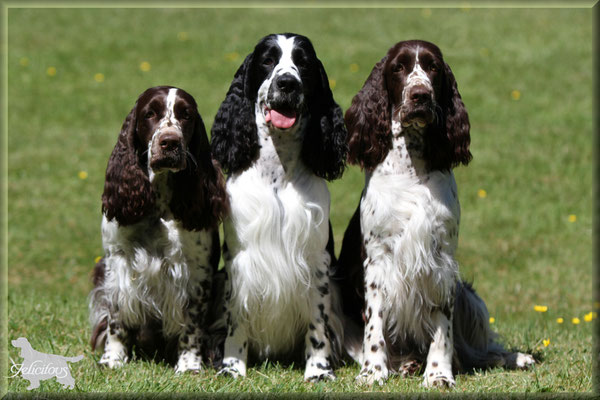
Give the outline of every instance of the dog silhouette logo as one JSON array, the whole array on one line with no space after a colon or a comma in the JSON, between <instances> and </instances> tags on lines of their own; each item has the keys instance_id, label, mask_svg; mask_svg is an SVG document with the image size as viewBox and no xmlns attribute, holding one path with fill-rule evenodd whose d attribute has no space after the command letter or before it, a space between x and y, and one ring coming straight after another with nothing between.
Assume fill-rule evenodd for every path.
<instances>
[{"instance_id":1,"label":"dog silhouette logo","mask_svg":"<svg viewBox=\"0 0 600 400\"><path fill-rule=\"evenodd\" d=\"M47 380L55 377L57 381L65 388L74 389L75 382L71 374L70 368L67 362L77 362L83 359L83 355L72 357L66 357L58 355L44 353L34 350L27 338L22 337L11 341L12 345L16 348L21 348L20 355L23 359L23 364L13 364L11 368L12 378L20 373L22 377L31 383L27 388L28 391L39 387L42 380Z\"/></svg>"}]
</instances>

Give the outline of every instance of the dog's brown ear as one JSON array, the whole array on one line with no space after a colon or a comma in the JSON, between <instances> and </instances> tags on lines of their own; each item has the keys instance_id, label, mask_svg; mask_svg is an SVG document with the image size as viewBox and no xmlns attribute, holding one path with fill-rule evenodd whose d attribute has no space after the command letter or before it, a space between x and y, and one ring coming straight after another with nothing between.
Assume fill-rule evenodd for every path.
<instances>
[{"instance_id":1,"label":"dog's brown ear","mask_svg":"<svg viewBox=\"0 0 600 400\"><path fill-rule=\"evenodd\" d=\"M348 162L352 164L357 164L363 169L371 171L384 160L392 144L391 135L391 119L390 106L384 74L384 69L388 56L387 54L375 65L360 91L355 95L350 106L345 115L345 121L349 136L348 141L349 145Z\"/></svg>"}]
</instances>

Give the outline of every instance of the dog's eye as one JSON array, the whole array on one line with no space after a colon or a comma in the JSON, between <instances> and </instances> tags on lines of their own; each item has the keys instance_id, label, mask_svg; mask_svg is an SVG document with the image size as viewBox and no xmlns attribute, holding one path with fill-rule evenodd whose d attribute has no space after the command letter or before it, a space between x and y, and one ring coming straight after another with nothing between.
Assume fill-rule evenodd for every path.
<instances>
[{"instance_id":1,"label":"dog's eye","mask_svg":"<svg viewBox=\"0 0 600 400\"><path fill-rule=\"evenodd\" d=\"M272 58L267 58L263 60L263 65L267 66L271 66L274 62Z\"/></svg>"},{"instance_id":2,"label":"dog's eye","mask_svg":"<svg viewBox=\"0 0 600 400\"><path fill-rule=\"evenodd\" d=\"M429 66L429 70L432 72L437 72L439 69L438 65L434 63L433 63Z\"/></svg>"},{"instance_id":3,"label":"dog's eye","mask_svg":"<svg viewBox=\"0 0 600 400\"><path fill-rule=\"evenodd\" d=\"M188 110L187 109L183 111L182 118L185 120L190 120L192 117L192 113Z\"/></svg>"},{"instance_id":4,"label":"dog's eye","mask_svg":"<svg viewBox=\"0 0 600 400\"><path fill-rule=\"evenodd\" d=\"M295 63L297 67L302 68L307 66L308 64L307 60L303 58L299 58L293 63Z\"/></svg>"},{"instance_id":5,"label":"dog's eye","mask_svg":"<svg viewBox=\"0 0 600 400\"><path fill-rule=\"evenodd\" d=\"M149 110L144 114L144 118L147 119L151 119L155 117L156 115L156 114L153 110Z\"/></svg>"},{"instance_id":6,"label":"dog's eye","mask_svg":"<svg viewBox=\"0 0 600 400\"><path fill-rule=\"evenodd\" d=\"M393 72L399 72L404 70L404 65L401 63L396 64L393 68Z\"/></svg>"}]
</instances>

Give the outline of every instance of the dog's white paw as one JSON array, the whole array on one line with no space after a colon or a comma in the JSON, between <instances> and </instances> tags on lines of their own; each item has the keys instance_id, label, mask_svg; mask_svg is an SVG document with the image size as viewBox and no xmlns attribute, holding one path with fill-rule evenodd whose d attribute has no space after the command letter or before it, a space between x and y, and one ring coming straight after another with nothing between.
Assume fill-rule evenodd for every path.
<instances>
[{"instance_id":1,"label":"dog's white paw","mask_svg":"<svg viewBox=\"0 0 600 400\"><path fill-rule=\"evenodd\" d=\"M535 364L535 361L532 355L528 354L521 353L517 353L515 363L516 367L522 369L526 369Z\"/></svg>"},{"instance_id":2,"label":"dog's white paw","mask_svg":"<svg viewBox=\"0 0 600 400\"><path fill-rule=\"evenodd\" d=\"M326 359L322 359L310 358L307 362L305 370L304 381L309 382L316 382L324 380L328 380L332 381L336 379L336 377L330 364Z\"/></svg>"},{"instance_id":3,"label":"dog's white paw","mask_svg":"<svg viewBox=\"0 0 600 400\"><path fill-rule=\"evenodd\" d=\"M444 388L451 388L455 386L455 382L450 365L439 365L435 362L427 365L424 375L422 386L429 388L435 387Z\"/></svg>"},{"instance_id":4,"label":"dog's white paw","mask_svg":"<svg viewBox=\"0 0 600 400\"><path fill-rule=\"evenodd\" d=\"M129 361L129 359L127 355L114 352L105 352L102 356L98 363L103 366L105 366L111 369L115 369L121 367Z\"/></svg>"},{"instance_id":5,"label":"dog's white paw","mask_svg":"<svg viewBox=\"0 0 600 400\"><path fill-rule=\"evenodd\" d=\"M389 372L387 366L378 364L370 364L369 366L365 366L360 372L355 381L359 384L372 386L375 382L382 386L389 376Z\"/></svg>"},{"instance_id":6,"label":"dog's white paw","mask_svg":"<svg viewBox=\"0 0 600 400\"><path fill-rule=\"evenodd\" d=\"M179 357L177 364L175 368L175 374L180 374L189 371L197 373L202 369L201 362L201 357L197 356L194 352L185 350L187 351L183 351Z\"/></svg>"},{"instance_id":7,"label":"dog's white paw","mask_svg":"<svg viewBox=\"0 0 600 400\"><path fill-rule=\"evenodd\" d=\"M237 369L233 367L229 366L230 367L224 367L219 371L217 375L229 377L236 379L240 377L244 377L246 375L244 374L243 374Z\"/></svg>"}]
</instances>

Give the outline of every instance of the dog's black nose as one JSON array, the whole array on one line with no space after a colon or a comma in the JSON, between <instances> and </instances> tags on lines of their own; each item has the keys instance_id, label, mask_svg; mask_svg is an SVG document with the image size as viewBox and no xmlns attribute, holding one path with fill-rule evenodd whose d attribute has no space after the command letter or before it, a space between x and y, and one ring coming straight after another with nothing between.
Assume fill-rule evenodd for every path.
<instances>
[{"instance_id":1,"label":"dog's black nose","mask_svg":"<svg viewBox=\"0 0 600 400\"><path fill-rule=\"evenodd\" d=\"M278 77L276 80L276 84L277 88L283 92L290 93L298 89L300 84L298 80L291 74L287 73Z\"/></svg>"}]
</instances>

